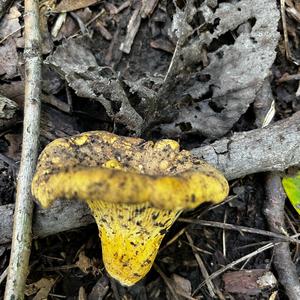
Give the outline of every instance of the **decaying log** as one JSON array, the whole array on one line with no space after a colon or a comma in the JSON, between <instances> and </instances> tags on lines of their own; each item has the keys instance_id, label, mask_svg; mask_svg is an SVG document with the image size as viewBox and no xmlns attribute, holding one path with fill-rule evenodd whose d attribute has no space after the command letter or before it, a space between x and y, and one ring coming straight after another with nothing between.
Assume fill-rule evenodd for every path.
<instances>
[{"instance_id":1,"label":"decaying log","mask_svg":"<svg viewBox=\"0 0 300 300\"><path fill-rule=\"evenodd\" d=\"M70 202L58 202L50 208L46 210L37 207L34 213L33 228L33 238L42 237L87 225L93 222L93 218L90 214L89 209L84 203L74 201ZM0 206L0 244L8 243L11 241L14 210L14 205L12 204Z\"/></svg>"},{"instance_id":2,"label":"decaying log","mask_svg":"<svg viewBox=\"0 0 300 300\"><path fill-rule=\"evenodd\" d=\"M300 164L300 112L297 112L291 117L264 128L246 132L236 133L231 137L222 139L210 145L198 148L194 148L191 152L196 156L214 165L225 174L226 178L229 180L242 177L250 174L269 171L281 171L291 166Z\"/></svg>"},{"instance_id":3,"label":"decaying log","mask_svg":"<svg viewBox=\"0 0 300 300\"><path fill-rule=\"evenodd\" d=\"M247 132L237 133L229 138L225 138L210 145L193 149L192 153L214 165L224 173L228 179L233 179L255 173L268 171L283 170L291 166L300 164L300 111L291 117L262 129L258 129ZM74 201L58 203L52 208L45 210L38 208L36 209L33 227L34 237L41 237L76 228L86 225L93 222L88 209L85 204ZM13 205L0 206L0 244L9 243L11 238L13 210Z\"/></svg>"}]
</instances>

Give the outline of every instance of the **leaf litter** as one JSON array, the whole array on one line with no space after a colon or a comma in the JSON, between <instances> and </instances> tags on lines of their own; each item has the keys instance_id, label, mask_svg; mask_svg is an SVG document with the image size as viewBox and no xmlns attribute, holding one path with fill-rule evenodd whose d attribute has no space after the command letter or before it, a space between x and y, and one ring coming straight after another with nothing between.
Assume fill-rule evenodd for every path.
<instances>
[{"instance_id":1,"label":"leaf litter","mask_svg":"<svg viewBox=\"0 0 300 300\"><path fill-rule=\"evenodd\" d=\"M71 12L78 17L67 13L66 20L56 38L46 35L49 42L45 64L43 93L56 97L56 101L67 102L62 94L67 86L71 91L71 100L76 111L66 110L66 114L47 108L50 113L41 123L47 123L42 131L42 140L46 138L46 143L58 135L63 136L73 130L77 130L72 113L78 118L79 113L76 109L80 100L81 113L86 113L85 108L98 104L96 111L107 124L109 129L131 135L156 135L181 139L190 136L204 137L209 141L223 136L229 132L248 110L262 87L264 80L270 76L270 68L274 62L279 35L277 28L279 13L275 2L270 0L262 1L221 1L208 0L204 1L188 1L188 9L179 1L151 1L154 8L147 13L147 18L138 15L139 22L134 22L132 29L128 25L137 7L143 7L147 1L143 1L143 6L135 0L132 6L127 3L111 2L81 1L84 5L97 4L84 9ZM0 47L13 47L10 59L3 58L1 68L4 81L0 93L17 102L21 109L23 95L18 91L22 84L22 74L16 66L19 60L22 36L21 26L18 22L18 10L14 9L16 18L11 28L3 29L3 22L0 29L7 33L15 30L14 39L7 38ZM194 289L199 279L195 269L190 273L179 268L180 282L172 278L181 287L185 295L191 295L190 288ZM203 236L193 235L194 240L203 239L208 246L210 252L217 247L209 231L204 230ZM190 253L182 251L186 253L172 264L164 264L172 275L179 262L184 265L192 264L186 259ZM44 29L51 28L58 15L52 10L46 15ZM147 285L148 292L155 293L155 299L161 297L156 280ZM133 40L127 55L119 49L129 36ZM65 131L57 128L64 117L72 125ZM253 208L245 206L247 216L258 222ZM79 32L80 17L85 28L85 37ZM174 249L165 254L166 261L174 257ZM220 264L224 264L226 258L214 253L214 259L222 258ZM68 4L68 11L72 11L72 1L60 1ZM102 9L102 14L89 25L87 20L95 18ZM93 255L87 255L83 263L92 261ZM289 14L297 18L297 11L290 9ZM208 271L213 272L216 266L210 265ZM134 36L128 31L138 29ZM292 1L288 1L289 8L293 8ZM248 244L250 239L240 238ZM256 226L249 218L250 226ZM153 282L155 289L150 287ZM237 214L241 214L241 208Z\"/></svg>"}]
</instances>

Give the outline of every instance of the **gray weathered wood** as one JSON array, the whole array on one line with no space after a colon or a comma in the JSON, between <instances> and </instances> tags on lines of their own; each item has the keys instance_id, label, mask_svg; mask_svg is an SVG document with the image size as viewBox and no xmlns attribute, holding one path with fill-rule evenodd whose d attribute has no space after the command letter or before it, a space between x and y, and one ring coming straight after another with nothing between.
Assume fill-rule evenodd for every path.
<instances>
[{"instance_id":1,"label":"gray weathered wood","mask_svg":"<svg viewBox=\"0 0 300 300\"><path fill-rule=\"evenodd\" d=\"M258 129L246 132L236 133L231 137L222 139L210 145L198 148L194 148L191 152L196 156L214 165L225 174L228 180L242 177L254 173L270 171L281 171L291 166L300 164L300 112L297 112L291 117L262 129Z\"/></svg>"},{"instance_id":2,"label":"gray weathered wood","mask_svg":"<svg viewBox=\"0 0 300 300\"><path fill-rule=\"evenodd\" d=\"M73 202L57 202L50 208L46 210L36 207L34 214L33 227L33 238L42 237L61 232L87 225L93 222L93 218L90 214L89 209L83 202L71 201ZM0 244L8 243L11 241L12 233L14 206L13 204L0 206Z\"/></svg>"},{"instance_id":3,"label":"gray weathered wood","mask_svg":"<svg viewBox=\"0 0 300 300\"><path fill-rule=\"evenodd\" d=\"M29 261L31 248L32 234L33 202L32 204L30 185L35 171L36 162L38 157L38 151L40 115L41 99L40 101L41 79L41 71L42 59L40 50L41 48L41 41L39 27L39 0L24 0L24 21L25 27L24 36L25 46L23 55L25 63L25 82L24 105L23 132L22 151L17 183L12 241L8 271L4 296L4 300L20 300L24 299L25 284L29 271Z\"/></svg>"},{"instance_id":4,"label":"gray weathered wood","mask_svg":"<svg viewBox=\"0 0 300 300\"><path fill-rule=\"evenodd\" d=\"M210 145L193 149L192 153L214 165L222 171L228 179L233 179L259 172L279 170L283 170L291 166L300 164L300 111L291 117L282 121L273 124L266 128L254 130L242 133L237 133L229 138L225 138ZM64 231L77 228L93 222L93 220L86 205L82 203L73 201L57 203L50 209L44 210L37 208L35 212L33 231L35 237L42 237ZM11 239L13 211L13 205L0 206L0 244L9 243Z\"/></svg>"}]
</instances>

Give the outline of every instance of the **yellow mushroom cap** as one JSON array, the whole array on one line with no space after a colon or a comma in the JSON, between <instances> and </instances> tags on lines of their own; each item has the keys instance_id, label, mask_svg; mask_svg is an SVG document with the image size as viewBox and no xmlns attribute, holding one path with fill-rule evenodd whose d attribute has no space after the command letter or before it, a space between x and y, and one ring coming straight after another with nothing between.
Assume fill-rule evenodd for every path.
<instances>
[{"instance_id":1,"label":"yellow mushroom cap","mask_svg":"<svg viewBox=\"0 0 300 300\"><path fill-rule=\"evenodd\" d=\"M103 260L108 273L125 285L132 285L144 277L151 268L161 242L165 234L182 210L193 208L206 201L219 202L225 199L228 194L228 183L222 174L213 167L202 161L191 156L188 151L180 151L178 142L171 140L162 140L155 143L136 138L122 137L111 133L99 131L93 131L67 138L58 139L49 144L40 155L35 176L32 183L32 193L36 200L45 208L49 206L57 199L76 199L87 202L97 223L102 244Z\"/></svg>"}]
</instances>

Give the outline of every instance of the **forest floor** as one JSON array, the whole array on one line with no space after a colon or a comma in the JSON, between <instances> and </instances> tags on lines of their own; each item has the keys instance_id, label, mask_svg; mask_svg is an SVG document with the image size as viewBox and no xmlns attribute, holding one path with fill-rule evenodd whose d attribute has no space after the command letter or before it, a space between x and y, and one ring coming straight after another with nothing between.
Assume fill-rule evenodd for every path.
<instances>
[{"instance_id":1,"label":"forest floor","mask_svg":"<svg viewBox=\"0 0 300 300\"><path fill-rule=\"evenodd\" d=\"M207 145L240 132L249 132L288 118L300 110L299 64L300 6L297 1L289 0L278 2L271 0L205 0L148 0L60 1L42 0L40 7L40 22L43 44L42 114L41 118L40 151L54 139L92 130L103 130L126 136L133 136L155 141L162 138L169 138L178 141L183 149L189 150ZM141 282L130 288L123 287L106 274L101 256L101 243L96 225L92 224L42 238L34 239L26 288L27 299L267 299L289 299L274 263L274 239L266 234L258 234L257 230L270 231L265 214L268 192L266 173L258 173L250 174L230 181L230 194L224 204L213 206L206 204L182 214L164 238L153 268ZM24 94L24 9L22 1L14 1L0 23L0 164L0 208L14 204L16 182L21 152ZM5 271L9 263L10 243L0 244L0 298L2 300L5 286ZM285 210L286 232L291 235L299 233L299 216L287 200ZM290 248L292 259L300 276L299 244L291 243ZM252 229L252 233L245 232L238 226L245 226ZM267 280L264 284L257 283L260 278ZM207 274L213 274L213 279L207 279ZM258 142L253 148L261 147Z\"/></svg>"}]
</instances>

